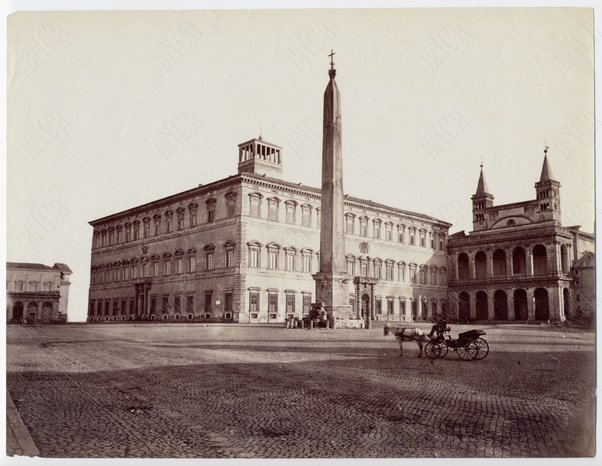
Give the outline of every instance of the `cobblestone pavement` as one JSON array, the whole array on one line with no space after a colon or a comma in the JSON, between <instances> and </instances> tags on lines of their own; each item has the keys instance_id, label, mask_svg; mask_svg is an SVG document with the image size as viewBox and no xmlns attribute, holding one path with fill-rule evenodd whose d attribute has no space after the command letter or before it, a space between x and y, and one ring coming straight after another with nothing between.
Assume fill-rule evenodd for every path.
<instances>
[{"instance_id":1,"label":"cobblestone pavement","mask_svg":"<svg viewBox=\"0 0 602 466\"><path fill-rule=\"evenodd\" d=\"M272 457L495 457L592 456L594 449L594 333L543 326L483 326L491 351L485 360L464 362L451 352L442 360L419 359L416 345L404 343L404 357L400 359L394 337L383 337L382 326L371 330L307 330L260 326L140 325L7 326L7 387L42 457ZM470 328L454 325L452 335Z\"/></svg>"}]
</instances>

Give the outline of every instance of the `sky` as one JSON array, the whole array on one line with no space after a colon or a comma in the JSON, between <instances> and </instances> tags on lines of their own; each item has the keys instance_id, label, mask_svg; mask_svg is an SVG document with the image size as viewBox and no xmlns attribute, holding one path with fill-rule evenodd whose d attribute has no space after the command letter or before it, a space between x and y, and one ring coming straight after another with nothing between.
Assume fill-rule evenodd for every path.
<instances>
[{"instance_id":1,"label":"sky","mask_svg":"<svg viewBox=\"0 0 602 466\"><path fill-rule=\"evenodd\" d=\"M322 96L328 80L329 55L332 48L342 102L344 190L351 195L440 218L453 224L450 231L471 230L471 195L475 192L481 163L495 205L534 199L546 144L553 174L561 184L563 223L594 232L594 39L592 10L565 8L491 8L457 9L432 8L376 10L278 10L114 12L20 12L8 17L7 106L7 261L68 264L72 268L69 321L86 319L92 231L89 221L237 173L237 144L262 134L264 139L283 147L283 179L320 187Z\"/></svg>"}]
</instances>

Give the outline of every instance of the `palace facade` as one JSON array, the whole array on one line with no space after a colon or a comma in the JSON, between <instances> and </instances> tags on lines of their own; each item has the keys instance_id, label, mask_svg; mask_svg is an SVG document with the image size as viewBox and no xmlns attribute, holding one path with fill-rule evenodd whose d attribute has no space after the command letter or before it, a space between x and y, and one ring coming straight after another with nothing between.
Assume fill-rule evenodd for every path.
<instances>
[{"instance_id":1,"label":"palace facade","mask_svg":"<svg viewBox=\"0 0 602 466\"><path fill-rule=\"evenodd\" d=\"M282 180L282 148L259 137L238 145L238 174L227 178L92 221L93 235L88 321L155 320L179 321L278 322L307 314L315 297L315 282L312 277L319 269L321 189ZM349 301L358 317L370 312L375 319L398 320L425 319L448 313L447 290L447 247L449 223L429 216L356 198L346 195L344 200L346 264L349 275L358 279L349 288Z\"/></svg>"},{"instance_id":2,"label":"palace facade","mask_svg":"<svg viewBox=\"0 0 602 466\"><path fill-rule=\"evenodd\" d=\"M72 273L71 269L65 264L55 263L52 267L36 263L22 263L8 262L6 279L7 291L7 323L35 322L40 323L65 323L67 319L69 288L70 284L69 277Z\"/></svg>"},{"instance_id":3,"label":"palace facade","mask_svg":"<svg viewBox=\"0 0 602 466\"><path fill-rule=\"evenodd\" d=\"M448 244L450 269L449 292L452 315L462 321L540 321L573 319L580 320L592 320L594 310L593 256L595 248L595 236L580 231L580 226L562 226L561 221L560 183L554 179L547 156L547 147L539 180L535 185L535 198L527 201L495 206L486 184L482 167L475 194L472 196L473 230L468 234L461 232L451 235Z\"/></svg>"}]
</instances>

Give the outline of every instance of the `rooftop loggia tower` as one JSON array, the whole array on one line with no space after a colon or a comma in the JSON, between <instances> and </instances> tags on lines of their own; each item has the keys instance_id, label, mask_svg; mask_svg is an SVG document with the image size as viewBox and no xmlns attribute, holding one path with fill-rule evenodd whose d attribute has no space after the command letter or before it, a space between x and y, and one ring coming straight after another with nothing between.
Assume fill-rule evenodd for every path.
<instances>
[{"instance_id":1,"label":"rooftop loggia tower","mask_svg":"<svg viewBox=\"0 0 602 466\"><path fill-rule=\"evenodd\" d=\"M343 164L342 155L341 108L340 94L335 79L336 73L333 60L334 54L331 50L330 59L329 81L324 93L323 110L322 188L321 193L320 267L319 273L313 275L316 285L316 299L318 303L322 303L330 319L347 319L352 318L352 307L349 303L349 277L346 272L344 230Z\"/></svg>"},{"instance_id":2,"label":"rooftop loggia tower","mask_svg":"<svg viewBox=\"0 0 602 466\"><path fill-rule=\"evenodd\" d=\"M476 191L474 195L471 198L473 202L472 210L473 212L473 230L476 231L487 229L487 209L493 206L493 202L494 196L488 192L488 188L485 179L483 169L483 163L480 164L481 169Z\"/></svg>"},{"instance_id":3,"label":"rooftop loggia tower","mask_svg":"<svg viewBox=\"0 0 602 466\"><path fill-rule=\"evenodd\" d=\"M280 179L282 176L282 148L276 145L266 142L260 136L238 145L239 153L238 174L249 173Z\"/></svg>"},{"instance_id":4,"label":"rooftop loggia tower","mask_svg":"<svg viewBox=\"0 0 602 466\"><path fill-rule=\"evenodd\" d=\"M538 203L538 209L543 220L552 220L560 223L561 219L560 198L560 183L554 179L550 165L547 157L548 147L547 145L544 150L544 159L539 182L535 182L536 196Z\"/></svg>"}]
</instances>

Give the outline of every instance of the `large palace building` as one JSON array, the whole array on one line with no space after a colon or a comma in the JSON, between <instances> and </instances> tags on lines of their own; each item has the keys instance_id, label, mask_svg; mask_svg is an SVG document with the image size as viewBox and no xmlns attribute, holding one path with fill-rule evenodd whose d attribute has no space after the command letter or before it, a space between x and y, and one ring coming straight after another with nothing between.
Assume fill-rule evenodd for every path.
<instances>
[{"instance_id":1,"label":"large palace building","mask_svg":"<svg viewBox=\"0 0 602 466\"><path fill-rule=\"evenodd\" d=\"M94 229L92 251L88 321L105 321L141 319L179 321L283 322L287 318L308 314L315 292L315 283L312 276L319 268L321 190L281 180L283 155L280 147L265 141L260 137L238 145L238 174L227 178L90 222ZM347 272L357 280L349 288L349 301L358 317L369 311L375 319L406 320L425 318L447 313L447 240L450 224L432 217L351 197L345 196L345 244Z\"/></svg>"},{"instance_id":2,"label":"large palace building","mask_svg":"<svg viewBox=\"0 0 602 466\"><path fill-rule=\"evenodd\" d=\"M560 183L554 179L548 160L546 147L540 178L535 184L535 199L517 203L495 206L486 184L482 168L475 193L472 197L473 231L468 234L461 232L451 235L447 245L451 271L449 285L452 315L462 321L506 320L537 321L576 319L589 320L593 319L593 262L595 243L594 236L580 231L580 226L561 226Z\"/></svg>"}]
</instances>

